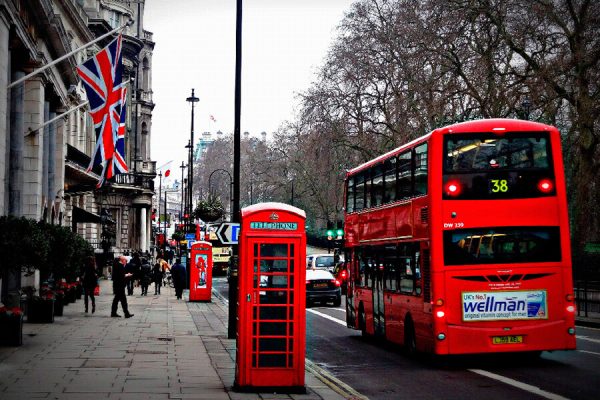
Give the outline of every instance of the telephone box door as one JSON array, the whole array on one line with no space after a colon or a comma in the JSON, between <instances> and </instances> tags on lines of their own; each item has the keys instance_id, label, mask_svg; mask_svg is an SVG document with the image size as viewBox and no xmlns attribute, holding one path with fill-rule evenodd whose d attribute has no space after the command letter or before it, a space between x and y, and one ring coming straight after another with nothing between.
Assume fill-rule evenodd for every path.
<instances>
[{"instance_id":1,"label":"telephone box door","mask_svg":"<svg viewBox=\"0 0 600 400\"><path fill-rule=\"evenodd\" d=\"M253 232L253 228L265 226L259 222L254 224L243 219L240 246L238 348L238 356L236 368L236 388L275 388L292 392L304 392L305 326L305 255L306 249L304 221L287 225L272 225L291 229L287 231L271 230L263 233L258 229ZM278 213L280 221L285 219L285 214L281 209ZM257 216L258 220L265 219L265 214ZM293 219L299 216L289 215Z\"/></svg>"},{"instance_id":2,"label":"telephone box door","mask_svg":"<svg viewBox=\"0 0 600 400\"><path fill-rule=\"evenodd\" d=\"M191 255L190 288L189 301L211 301L212 279L212 244L208 242L200 241L198 242L194 242L191 246Z\"/></svg>"}]
</instances>

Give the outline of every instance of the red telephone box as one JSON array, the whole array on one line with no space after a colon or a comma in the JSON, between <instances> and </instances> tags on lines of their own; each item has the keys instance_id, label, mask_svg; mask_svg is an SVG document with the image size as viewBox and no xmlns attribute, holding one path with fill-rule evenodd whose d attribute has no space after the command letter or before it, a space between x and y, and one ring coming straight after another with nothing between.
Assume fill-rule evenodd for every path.
<instances>
[{"instance_id":1,"label":"red telephone box","mask_svg":"<svg viewBox=\"0 0 600 400\"><path fill-rule=\"evenodd\" d=\"M204 241L196 241L191 246L191 257L190 286L189 301L211 301L212 279L212 269L213 265L212 254L212 244Z\"/></svg>"},{"instance_id":2,"label":"red telephone box","mask_svg":"<svg viewBox=\"0 0 600 400\"><path fill-rule=\"evenodd\" d=\"M306 255L305 212L292 206L279 203L263 203L250 206L241 210L241 228L239 240L240 252L239 262L238 323L236 368L234 389L242 391L272 391L292 393L305 393L305 345L306 339L305 316L305 261Z\"/></svg>"}]
</instances>

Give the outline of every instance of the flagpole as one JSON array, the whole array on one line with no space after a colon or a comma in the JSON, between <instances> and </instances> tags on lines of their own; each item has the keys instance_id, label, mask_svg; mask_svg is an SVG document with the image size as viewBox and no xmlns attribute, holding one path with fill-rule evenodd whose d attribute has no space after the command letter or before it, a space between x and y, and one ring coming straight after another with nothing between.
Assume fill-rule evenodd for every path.
<instances>
[{"instance_id":1,"label":"flagpole","mask_svg":"<svg viewBox=\"0 0 600 400\"><path fill-rule=\"evenodd\" d=\"M75 107L45 122L34 129L28 128L30 129L26 132L26 136L33 133L58 120L79 109L83 107L89 103L87 100L86 102L82 103Z\"/></svg>"},{"instance_id":2,"label":"flagpole","mask_svg":"<svg viewBox=\"0 0 600 400\"><path fill-rule=\"evenodd\" d=\"M122 30L134 23L134 19L130 19L128 22L121 26L112 30L90 42L62 56L46 65L35 70L29 74L11 83L6 88L9 89L16 85L21 83L38 74L69 57L81 51L103 39L113 34L118 31Z\"/></svg>"}]
</instances>

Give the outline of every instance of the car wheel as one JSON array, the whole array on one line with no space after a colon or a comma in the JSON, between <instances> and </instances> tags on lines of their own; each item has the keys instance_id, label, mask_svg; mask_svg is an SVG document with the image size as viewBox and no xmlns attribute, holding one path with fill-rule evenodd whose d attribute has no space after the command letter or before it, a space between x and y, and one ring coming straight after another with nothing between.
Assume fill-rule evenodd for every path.
<instances>
[{"instance_id":1,"label":"car wheel","mask_svg":"<svg viewBox=\"0 0 600 400\"><path fill-rule=\"evenodd\" d=\"M338 297L335 301L334 299L333 306L335 307L339 307L341 304L341 297Z\"/></svg>"}]
</instances>

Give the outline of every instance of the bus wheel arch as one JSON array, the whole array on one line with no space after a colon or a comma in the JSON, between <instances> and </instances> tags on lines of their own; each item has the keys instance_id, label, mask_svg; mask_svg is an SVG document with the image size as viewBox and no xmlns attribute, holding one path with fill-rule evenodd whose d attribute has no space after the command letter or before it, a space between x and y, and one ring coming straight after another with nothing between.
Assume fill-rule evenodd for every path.
<instances>
[{"instance_id":1,"label":"bus wheel arch","mask_svg":"<svg viewBox=\"0 0 600 400\"><path fill-rule=\"evenodd\" d=\"M417 350L415 329L413 320L411 314L407 313L404 320L404 343L403 341L405 351L408 355L412 355L416 354Z\"/></svg>"},{"instance_id":2,"label":"bus wheel arch","mask_svg":"<svg viewBox=\"0 0 600 400\"><path fill-rule=\"evenodd\" d=\"M366 322L366 316L364 308L363 302L359 302L358 313L358 327L361 332L363 337L367 337Z\"/></svg>"}]
</instances>

